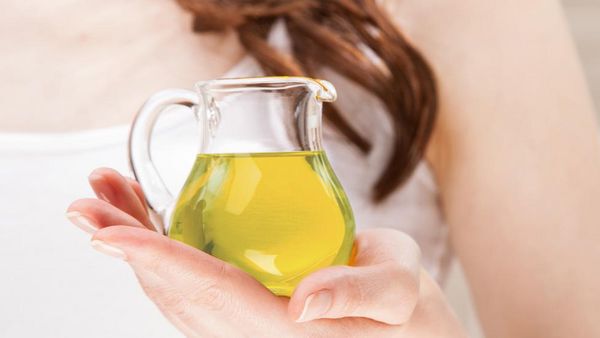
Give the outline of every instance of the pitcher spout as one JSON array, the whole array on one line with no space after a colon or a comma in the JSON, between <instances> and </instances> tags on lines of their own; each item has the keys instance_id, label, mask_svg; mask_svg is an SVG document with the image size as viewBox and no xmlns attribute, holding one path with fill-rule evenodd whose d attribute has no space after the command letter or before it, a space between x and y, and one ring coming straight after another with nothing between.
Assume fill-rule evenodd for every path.
<instances>
[{"instance_id":1,"label":"pitcher spout","mask_svg":"<svg viewBox=\"0 0 600 338\"><path fill-rule=\"evenodd\" d=\"M312 81L316 82L320 87L320 88L317 92L316 96L319 101L324 102L332 102L336 101L337 97L337 92L335 88L329 81L316 79L312 79Z\"/></svg>"}]
</instances>

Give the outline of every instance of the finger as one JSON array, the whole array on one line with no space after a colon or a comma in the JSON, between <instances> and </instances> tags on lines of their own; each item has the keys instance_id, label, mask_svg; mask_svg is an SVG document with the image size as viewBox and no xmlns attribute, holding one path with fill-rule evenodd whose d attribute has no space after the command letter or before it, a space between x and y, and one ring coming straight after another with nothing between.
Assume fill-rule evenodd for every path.
<instances>
[{"instance_id":1,"label":"finger","mask_svg":"<svg viewBox=\"0 0 600 338\"><path fill-rule=\"evenodd\" d=\"M152 226L151 229L160 233L163 233L164 227L162 224L163 220L160 215L156 214L154 211L149 208L146 200L143 191L139 182L132 178L128 177L124 177L128 183L132 188L136 194L148 216L150 222ZM158 226L155 224L161 224Z\"/></svg>"},{"instance_id":2,"label":"finger","mask_svg":"<svg viewBox=\"0 0 600 338\"><path fill-rule=\"evenodd\" d=\"M95 170L90 174L89 179L90 184L96 194L99 198L108 202L139 220L143 224L148 228L154 230L154 228L148 216L147 210L134 189L123 176L113 169L107 168L100 168Z\"/></svg>"},{"instance_id":3,"label":"finger","mask_svg":"<svg viewBox=\"0 0 600 338\"><path fill-rule=\"evenodd\" d=\"M131 187L134 191L142 205L144 209L144 210L148 210L148 208L143 190L141 188L140 184L135 179L128 177L124 177L127 182Z\"/></svg>"},{"instance_id":4,"label":"finger","mask_svg":"<svg viewBox=\"0 0 600 338\"><path fill-rule=\"evenodd\" d=\"M67 217L72 223L89 233L93 233L99 229L115 225L124 225L146 229L144 225L135 218L107 202L96 199L81 199L72 203L67 210Z\"/></svg>"},{"instance_id":5,"label":"finger","mask_svg":"<svg viewBox=\"0 0 600 338\"><path fill-rule=\"evenodd\" d=\"M304 278L296 288L290 300L288 312L293 319L302 322L320 318L365 317L381 322L395 325L405 323L410 317L417 303L419 291L420 251L415 242L408 236L398 231L387 229L374 229L361 233L357 238L356 243L357 247L356 266L336 266L320 270Z\"/></svg>"},{"instance_id":6,"label":"finger","mask_svg":"<svg viewBox=\"0 0 600 338\"><path fill-rule=\"evenodd\" d=\"M203 326L202 321L210 320L223 321L224 327L231 326L231 321L246 322L255 329L271 330L274 323L267 318L275 318L284 325L287 302L275 296L249 275L237 268L190 246L170 239L157 233L129 227L116 226L103 229L95 233L92 239L94 247L105 253L125 260L131 265L148 295L168 317L176 317L187 326L196 328Z\"/></svg>"}]
</instances>

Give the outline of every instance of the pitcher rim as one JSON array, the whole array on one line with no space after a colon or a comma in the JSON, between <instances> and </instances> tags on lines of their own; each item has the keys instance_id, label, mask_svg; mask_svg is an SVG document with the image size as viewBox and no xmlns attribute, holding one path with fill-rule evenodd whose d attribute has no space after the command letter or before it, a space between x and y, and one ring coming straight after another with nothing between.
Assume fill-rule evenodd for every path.
<instances>
[{"instance_id":1,"label":"pitcher rim","mask_svg":"<svg viewBox=\"0 0 600 338\"><path fill-rule=\"evenodd\" d=\"M242 91L245 89L251 89L260 88L266 85L274 85L281 84L280 89L288 89L300 85L310 88L315 94L316 99L322 102L334 102L337 98L337 92L335 88L329 81L307 77L297 76L262 76L260 77L243 77L221 78L197 82L194 86L198 92L211 91L227 92ZM236 86L229 88L227 86Z\"/></svg>"}]
</instances>

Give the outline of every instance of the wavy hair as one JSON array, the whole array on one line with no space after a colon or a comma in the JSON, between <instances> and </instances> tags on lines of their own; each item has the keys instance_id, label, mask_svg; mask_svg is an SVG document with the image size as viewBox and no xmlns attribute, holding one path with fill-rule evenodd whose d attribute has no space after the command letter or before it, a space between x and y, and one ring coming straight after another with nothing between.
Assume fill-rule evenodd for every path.
<instances>
[{"instance_id":1,"label":"wavy hair","mask_svg":"<svg viewBox=\"0 0 600 338\"><path fill-rule=\"evenodd\" d=\"M393 146L385 167L374 185L372 198L376 201L381 201L406 181L422 158L433 128L437 112L437 96L434 74L424 58L408 41L373 0L177 0L182 7L194 15L193 28L195 32L218 32L233 29L237 32L242 45L257 61L267 75L284 75L317 77L320 67L327 67L357 84L380 99L391 119L394 133ZM335 105L329 104L324 107L324 118L339 130L347 139L365 154L371 149L371 143L357 132L353 126L344 119ZM292 47L290 54L279 51L267 42L268 33L277 18L285 21Z\"/></svg>"}]
</instances>

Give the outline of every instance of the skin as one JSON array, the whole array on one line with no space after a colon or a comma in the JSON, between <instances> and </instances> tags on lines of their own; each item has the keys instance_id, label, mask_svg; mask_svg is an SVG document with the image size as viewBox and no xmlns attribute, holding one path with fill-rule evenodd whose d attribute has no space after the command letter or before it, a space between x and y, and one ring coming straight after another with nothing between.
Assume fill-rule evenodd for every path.
<instances>
[{"instance_id":1,"label":"skin","mask_svg":"<svg viewBox=\"0 0 600 338\"><path fill-rule=\"evenodd\" d=\"M2 102L0 132L60 132L107 127L131 122L132 115L149 94L165 88L188 88L199 80L219 77L237 63L244 54L234 33L199 35L191 33L191 16L181 10L174 1L129 0L125 2L117 0L97 0L81 1L73 0L33 1L3 0L0 4L0 67ZM69 17L67 30L64 19Z\"/></svg>"},{"instance_id":2,"label":"skin","mask_svg":"<svg viewBox=\"0 0 600 338\"><path fill-rule=\"evenodd\" d=\"M579 62L558 1L503 1L501 7L497 2L473 0L454 2L433 0L415 2L397 1L398 22L404 22L412 38L434 66L440 82L442 107L428 156L436 173L453 246L465 270L485 332L487 337L600 337L600 267L600 207L600 146L597 122Z\"/></svg>"},{"instance_id":3,"label":"skin","mask_svg":"<svg viewBox=\"0 0 600 338\"><path fill-rule=\"evenodd\" d=\"M415 242L405 234L391 229L374 229L360 233L357 237L357 254L354 266L337 266L320 270L303 279L290 298L275 296L245 272L203 252L154 232L148 217L142 191L138 183L122 176L112 169L102 168L94 171L88 180L99 199L84 199L73 202L68 211L75 224L81 224L79 217L86 217L87 231L92 233L92 244L97 250L125 261L131 266L144 290L164 314L181 332L190 337L261 337L265 336L312 337L466 337L437 285L419 266L420 252ZM332 296L331 305L321 313L315 313L312 307L301 317L308 295L328 289Z\"/></svg>"},{"instance_id":4,"label":"skin","mask_svg":"<svg viewBox=\"0 0 600 338\"><path fill-rule=\"evenodd\" d=\"M435 172L453 247L465 269L487 337L600 337L600 290L600 245L600 207L600 144L593 109L577 57L557 0L506 1L500 2L474 0L456 1L430 0L426 1L381 1L392 17L432 64L439 80L441 108L439 118L426 156ZM269 334L309 336L347 336L450 337L463 335L437 286L419 268L417 247L405 235L388 229L358 234L359 256L356 267L324 269L305 279L289 301L269 295L241 271L144 228L149 226L139 186L114 172L103 168L89 178L95 191L109 200L78 200L68 210L88 219L95 229L92 242L97 249L126 260L136 272L144 289L170 320L188 336L263 336ZM324 288L332 290L333 307L321 319L296 323L309 294ZM71 112L70 129L97 126L88 122L97 116L87 111L84 118ZM2 128L21 130L39 130L11 122ZM133 88L148 82L134 78L122 88ZM153 82L165 87L160 74L152 74ZM82 105L94 96L72 97ZM17 118L4 110L3 123ZM211 327L204 327L198 318L210 318ZM371 250L361 243L375 243L381 250ZM19 89L8 86L1 90L20 94ZM57 120L69 114L60 112L52 117ZM19 101L6 103L19 109ZM91 75L89 85L94 86L96 77ZM48 125L48 129L59 130L63 127ZM237 51L234 41L227 48Z\"/></svg>"}]
</instances>

